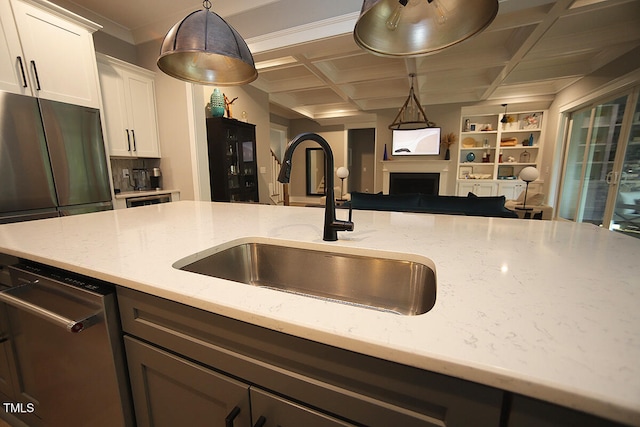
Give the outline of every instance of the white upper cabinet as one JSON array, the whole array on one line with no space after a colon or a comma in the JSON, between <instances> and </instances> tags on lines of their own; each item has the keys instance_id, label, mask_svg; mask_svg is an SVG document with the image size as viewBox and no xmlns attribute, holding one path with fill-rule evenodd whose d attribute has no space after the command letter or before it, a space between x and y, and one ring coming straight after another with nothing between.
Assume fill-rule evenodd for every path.
<instances>
[{"instance_id":1,"label":"white upper cabinet","mask_svg":"<svg viewBox=\"0 0 640 427\"><path fill-rule=\"evenodd\" d=\"M130 157L142 157L153 158L160 157L155 94L154 73L150 71L104 55L98 55L98 66L104 111L104 115L106 138L111 156Z\"/></svg>"},{"instance_id":2,"label":"white upper cabinet","mask_svg":"<svg viewBox=\"0 0 640 427\"><path fill-rule=\"evenodd\" d=\"M4 90L31 95L47 99L95 108L100 107L97 73L92 33L100 27L44 0L0 0L0 7L2 31L0 35L0 84Z\"/></svg>"},{"instance_id":3,"label":"white upper cabinet","mask_svg":"<svg viewBox=\"0 0 640 427\"><path fill-rule=\"evenodd\" d=\"M0 0L0 90L6 91L19 94L32 95L31 88L27 80L25 59L23 55L18 34L9 0Z\"/></svg>"}]
</instances>

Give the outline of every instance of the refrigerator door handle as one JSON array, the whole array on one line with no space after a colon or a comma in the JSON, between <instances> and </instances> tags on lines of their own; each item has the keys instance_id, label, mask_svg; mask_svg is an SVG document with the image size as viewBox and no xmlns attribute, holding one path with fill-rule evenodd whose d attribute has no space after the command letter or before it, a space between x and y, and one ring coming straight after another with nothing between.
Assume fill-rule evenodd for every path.
<instances>
[{"instance_id":1,"label":"refrigerator door handle","mask_svg":"<svg viewBox=\"0 0 640 427\"><path fill-rule=\"evenodd\" d=\"M24 66L21 55L20 57L19 55L17 58L20 68L22 78L23 82L23 88L27 88L28 87L25 70L24 71Z\"/></svg>"},{"instance_id":2,"label":"refrigerator door handle","mask_svg":"<svg viewBox=\"0 0 640 427\"><path fill-rule=\"evenodd\" d=\"M39 78L35 61L33 60L30 61L36 81L36 88L38 91L41 90L41 86L39 80Z\"/></svg>"}]
</instances>

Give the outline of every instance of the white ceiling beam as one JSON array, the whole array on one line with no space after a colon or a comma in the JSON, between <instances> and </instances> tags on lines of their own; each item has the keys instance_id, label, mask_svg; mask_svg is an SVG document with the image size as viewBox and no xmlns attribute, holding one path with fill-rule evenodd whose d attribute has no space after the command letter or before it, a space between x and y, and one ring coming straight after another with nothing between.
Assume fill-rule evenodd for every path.
<instances>
[{"instance_id":1,"label":"white ceiling beam","mask_svg":"<svg viewBox=\"0 0 640 427\"><path fill-rule=\"evenodd\" d=\"M535 29L516 51L508 63L504 67L500 74L484 92L480 98L487 99L493 95L492 94L502 83L525 56L540 40L543 36L572 4L575 0L558 0L551 9L545 18Z\"/></svg>"}]
</instances>

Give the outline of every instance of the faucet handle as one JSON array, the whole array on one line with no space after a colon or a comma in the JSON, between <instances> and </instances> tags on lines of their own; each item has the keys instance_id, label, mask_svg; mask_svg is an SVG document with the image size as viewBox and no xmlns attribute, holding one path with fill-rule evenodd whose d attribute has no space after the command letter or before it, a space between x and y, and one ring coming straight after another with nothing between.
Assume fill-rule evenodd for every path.
<instances>
[{"instance_id":1,"label":"faucet handle","mask_svg":"<svg viewBox=\"0 0 640 427\"><path fill-rule=\"evenodd\" d=\"M331 225L331 228L337 231L353 231L354 229L354 223L350 221L336 220L334 220Z\"/></svg>"}]
</instances>

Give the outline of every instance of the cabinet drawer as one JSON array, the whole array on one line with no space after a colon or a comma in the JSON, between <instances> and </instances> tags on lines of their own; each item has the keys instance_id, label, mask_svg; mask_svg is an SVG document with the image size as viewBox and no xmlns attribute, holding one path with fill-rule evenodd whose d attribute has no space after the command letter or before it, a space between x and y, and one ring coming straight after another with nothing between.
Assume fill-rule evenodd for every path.
<instances>
[{"instance_id":1,"label":"cabinet drawer","mask_svg":"<svg viewBox=\"0 0 640 427\"><path fill-rule=\"evenodd\" d=\"M370 426L463 426L472 425L499 426L503 392L493 388L375 358L292 336L235 320L128 289L119 287L118 295L124 332L151 342L273 393L278 394L346 420Z\"/></svg>"}]
</instances>

